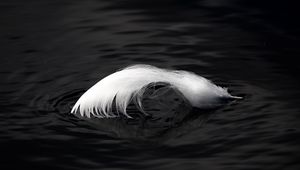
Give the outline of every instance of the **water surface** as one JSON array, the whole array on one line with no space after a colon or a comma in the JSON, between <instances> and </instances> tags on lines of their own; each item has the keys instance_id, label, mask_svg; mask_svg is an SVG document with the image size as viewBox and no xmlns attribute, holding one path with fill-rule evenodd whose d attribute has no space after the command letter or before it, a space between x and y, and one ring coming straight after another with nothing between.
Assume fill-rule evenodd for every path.
<instances>
[{"instance_id":1,"label":"water surface","mask_svg":"<svg viewBox=\"0 0 300 170\"><path fill-rule=\"evenodd\" d=\"M243 2L210 0L188 1L175 0L171 1L117 1L100 0L76 1L32 1L9 1L0 3L0 31L1 66L0 103L1 109L0 120L1 164L4 168L57 169L163 169L299 169L299 163L299 79L297 75L299 67L294 57L299 56L299 30L296 10L290 3L269 5L250 1ZM244 96L243 100L232 102L218 109L206 111L188 108L179 101L177 105L169 101L169 106L157 112L175 119L161 118L129 120L124 119L110 120L85 120L69 114L71 108L79 97L90 87L102 78L120 68L137 63L151 64L160 67L192 71L209 79L221 86L228 87L231 93L238 96ZM170 112L174 115L164 114Z\"/></svg>"}]
</instances>

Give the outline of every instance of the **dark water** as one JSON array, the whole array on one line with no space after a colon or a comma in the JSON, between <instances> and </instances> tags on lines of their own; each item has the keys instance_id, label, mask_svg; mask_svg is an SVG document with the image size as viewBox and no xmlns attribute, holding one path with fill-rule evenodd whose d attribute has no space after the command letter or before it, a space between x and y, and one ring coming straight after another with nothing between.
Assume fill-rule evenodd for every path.
<instances>
[{"instance_id":1,"label":"dark water","mask_svg":"<svg viewBox=\"0 0 300 170\"><path fill-rule=\"evenodd\" d=\"M32 0L28 1L0 1L0 74L1 78L0 91L0 149L1 153L0 166L2 170L16 168L45 169L152 169L158 170L175 169L282 169L295 170L300 168L299 157L300 130L299 125L300 120L298 64L296 58L300 56L299 39L299 18L297 6L289 1L267 3L258 1L211 0L185 1L178 0L128 1L91 0L83 1L52 0L46 1ZM84 120L69 114L71 108L83 92L102 78L118 69L136 63L144 63L166 68L190 70L209 79L219 85L228 87L232 94L245 97L245 99L230 103L216 110L204 111L195 110L180 104L169 103L171 108L176 108L174 120L154 118L150 120ZM171 112L169 107L159 113Z\"/></svg>"}]
</instances>

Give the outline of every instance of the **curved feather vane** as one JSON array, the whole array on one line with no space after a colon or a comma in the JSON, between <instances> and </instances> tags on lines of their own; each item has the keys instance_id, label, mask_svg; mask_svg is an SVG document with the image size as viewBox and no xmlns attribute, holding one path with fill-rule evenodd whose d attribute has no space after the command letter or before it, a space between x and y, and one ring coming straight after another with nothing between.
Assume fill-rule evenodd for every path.
<instances>
[{"instance_id":1,"label":"curved feather vane","mask_svg":"<svg viewBox=\"0 0 300 170\"><path fill-rule=\"evenodd\" d=\"M89 89L81 96L72 109L71 113L75 114L79 112L81 116L105 118L117 117L119 115L112 113L112 108L115 107L118 114L121 113L131 119L130 115L127 114L126 109L130 102L134 100L138 108L142 111L142 98L147 86L154 83L164 83L168 84L173 88L174 88L182 94L192 106L202 108L213 107L220 98L240 98L238 97L232 96L226 91L228 89L217 86L208 80L191 72L178 70L171 70L163 69L148 65L133 65L135 66L130 66L122 70L116 72L104 78Z\"/></svg>"}]
</instances>

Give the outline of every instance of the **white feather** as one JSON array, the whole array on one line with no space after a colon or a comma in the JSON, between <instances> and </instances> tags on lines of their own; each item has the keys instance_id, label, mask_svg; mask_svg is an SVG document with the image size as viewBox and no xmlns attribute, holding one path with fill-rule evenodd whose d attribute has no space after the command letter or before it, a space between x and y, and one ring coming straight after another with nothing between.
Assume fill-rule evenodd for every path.
<instances>
[{"instance_id":1,"label":"white feather","mask_svg":"<svg viewBox=\"0 0 300 170\"><path fill-rule=\"evenodd\" d=\"M141 100L146 87L152 83L157 83L161 82L169 84L183 95L192 106L202 108L211 107L218 98L240 98L238 97L232 96L226 91L228 89L217 86L208 80L191 72L184 71L163 69L148 65L134 65L114 73L104 78L89 89L81 96L72 109L71 113L75 114L79 112L81 116L87 116L89 119L91 116L102 118L118 117L117 114L112 113L112 108L114 104L118 113L122 113L129 118L130 118L126 111L127 107L132 100L135 100L138 108L142 109L142 105Z\"/></svg>"}]
</instances>

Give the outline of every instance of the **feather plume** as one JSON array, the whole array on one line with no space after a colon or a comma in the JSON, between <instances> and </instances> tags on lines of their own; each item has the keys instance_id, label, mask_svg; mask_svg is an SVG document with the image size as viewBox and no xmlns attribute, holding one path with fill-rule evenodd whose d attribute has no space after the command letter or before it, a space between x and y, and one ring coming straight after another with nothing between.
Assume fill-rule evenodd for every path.
<instances>
[{"instance_id":1,"label":"feather plume","mask_svg":"<svg viewBox=\"0 0 300 170\"><path fill-rule=\"evenodd\" d=\"M218 99L223 98L241 98L230 95L226 90L228 89L217 86L210 81L194 73L186 71L176 70L171 70L159 68L149 65L144 65L140 64L131 66L116 72L104 78L89 89L81 96L70 112L74 114L78 113L82 116L91 117L106 118L117 117L119 113L123 114L129 118L131 118L131 116L127 114L126 109L130 102L134 101L138 108L143 112L142 102L142 98L147 86L154 83L163 83L168 84L177 91L181 93L184 98L194 107L203 108L213 107ZM112 112L112 107L115 107L118 114Z\"/></svg>"}]
</instances>

